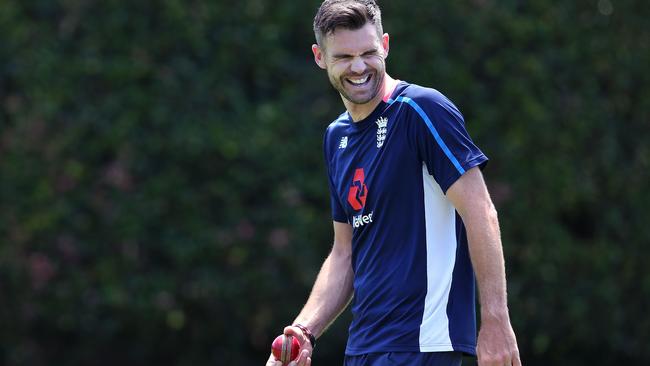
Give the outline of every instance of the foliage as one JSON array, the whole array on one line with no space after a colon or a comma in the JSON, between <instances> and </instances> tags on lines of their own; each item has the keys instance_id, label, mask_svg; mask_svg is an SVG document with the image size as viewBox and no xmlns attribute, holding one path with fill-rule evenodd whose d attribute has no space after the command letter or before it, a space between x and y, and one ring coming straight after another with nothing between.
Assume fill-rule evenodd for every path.
<instances>
[{"instance_id":1,"label":"foliage","mask_svg":"<svg viewBox=\"0 0 650 366\"><path fill-rule=\"evenodd\" d=\"M218 364L259 365L267 358L271 340L298 313L330 244L331 234L327 187L320 145L324 127L343 109L340 100L311 59L311 21L319 2L245 0L235 3L207 1L6 1L0 11L0 365ZM458 2L423 1L406 6L397 2L382 2L385 30L391 34L390 73L398 78L440 89L463 110L472 136L492 159L485 174L500 215L508 267L510 306L525 365L647 363L650 359L644 338L650 330L650 320L643 311L650 305L650 277L643 263L649 254L650 82L650 32L647 27L648 9L642 1L541 2L475 0ZM341 363L348 313L320 340L315 363Z\"/></svg>"}]
</instances>

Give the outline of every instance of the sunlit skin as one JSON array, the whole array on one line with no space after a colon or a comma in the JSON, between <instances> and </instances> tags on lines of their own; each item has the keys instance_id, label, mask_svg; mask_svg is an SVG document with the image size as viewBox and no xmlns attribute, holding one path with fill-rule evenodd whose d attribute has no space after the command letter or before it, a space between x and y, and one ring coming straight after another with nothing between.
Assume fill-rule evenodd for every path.
<instances>
[{"instance_id":1,"label":"sunlit skin","mask_svg":"<svg viewBox=\"0 0 650 366\"><path fill-rule=\"evenodd\" d=\"M374 25L369 22L358 30L338 29L324 37L322 47L316 44L312 45L312 49L316 63L323 69L327 71L329 80L333 86L341 95L344 105L354 121L362 120L372 112L382 99L385 91L390 90L395 81L386 72L386 60L389 49L389 34L383 34L380 38Z\"/></svg>"}]
</instances>

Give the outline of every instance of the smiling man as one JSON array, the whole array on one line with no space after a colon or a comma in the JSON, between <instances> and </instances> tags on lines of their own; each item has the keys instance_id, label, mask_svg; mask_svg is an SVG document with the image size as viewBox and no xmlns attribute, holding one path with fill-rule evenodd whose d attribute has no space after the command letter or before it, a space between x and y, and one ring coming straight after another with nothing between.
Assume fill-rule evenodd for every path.
<instances>
[{"instance_id":1,"label":"smiling man","mask_svg":"<svg viewBox=\"0 0 650 366\"><path fill-rule=\"evenodd\" d=\"M395 79L386 74L386 60L389 50L389 35L383 32L379 6L372 0L326 0L321 5L313 22L317 43L312 46L315 62L326 71L333 87L339 92L346 110L327 129L324 139L324 149L330 189L334 236L332 251L323 264L307 302L293 324L285 328L284 333L299 337L301 349L298 359L290 365L310 365L316 339L350 302L353 316L345 354L345 366L421 365L432 366L461 365L463 354L477 355L480 366L521 365L515 336L509 318L507 303L505 269L497 215L480 172L489 160L473 142L466 130L463 117L454 104L438 91ZM477 337L475 314L475 282L478 286L482 325ZM282 365L270 356L266 366Z\"/></svg>"}]
</instances>

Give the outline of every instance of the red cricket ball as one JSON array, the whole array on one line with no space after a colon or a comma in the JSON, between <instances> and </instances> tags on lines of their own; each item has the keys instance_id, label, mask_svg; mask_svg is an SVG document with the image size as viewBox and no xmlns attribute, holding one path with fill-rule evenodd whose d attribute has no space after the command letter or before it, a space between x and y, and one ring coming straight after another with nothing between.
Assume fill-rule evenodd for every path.
<instances>
[{"instance_id":1,"label":"red cricket ball","mask_svg":"<svg viewBox=\"0 0 650 366\"><path fill-rule=\"evenodd\" d=\"M299 353L300 348L300 344L297 338L290 335L281 335L276 337L272 344L272 352L277 361L281 361L283 365L287 365L291 361L295 360Z\"/></svg>"}]
</instances>

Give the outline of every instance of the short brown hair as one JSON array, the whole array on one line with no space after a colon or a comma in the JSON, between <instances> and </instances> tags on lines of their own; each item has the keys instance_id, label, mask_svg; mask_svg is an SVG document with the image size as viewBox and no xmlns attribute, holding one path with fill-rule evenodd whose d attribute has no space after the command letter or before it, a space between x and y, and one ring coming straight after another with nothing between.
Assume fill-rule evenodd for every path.
<instances>
[{"instance_id":1,"label":"short brown hair","mask_svg":"<svg viewBox=\"0 0 650 366\"><path fill-rule=\"evenodd\" d=\"M365 24L369 22L375 26L380 38L383 33L380 8L374 0L325 0L320 6L314 19L313 27L317 44L322 47L322 39L326 36L333 33L336 29L340 28L352 30L356 30L362 28Z\"/></svg>"}]
</instances>

